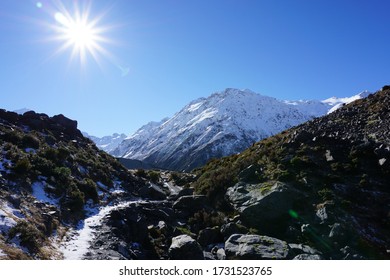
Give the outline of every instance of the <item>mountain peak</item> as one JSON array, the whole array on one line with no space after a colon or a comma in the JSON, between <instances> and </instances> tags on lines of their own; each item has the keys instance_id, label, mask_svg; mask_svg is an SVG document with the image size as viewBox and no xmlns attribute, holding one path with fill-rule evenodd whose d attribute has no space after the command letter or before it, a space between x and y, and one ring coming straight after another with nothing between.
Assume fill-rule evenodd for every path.
<instances>
[{"instance_id":1,"label":"mountain peak","mask_svg":"<svg viewBox=\"0 0 390 280\"><path fill-rule=\"evenodd\" d=\"M200 98L191 102L171 118L158 122L152 122L142 127L132 135L126 138L113 153L114 156L140 160L161 168L179 170L189 170L205 163L210 159L238 153L255 142L316 117L324 115L335 105L319 101L282 101L275 98L259 94L247 89L226 88L222 91L216 92L206 98Z\"/></svg>"}]
</instances>

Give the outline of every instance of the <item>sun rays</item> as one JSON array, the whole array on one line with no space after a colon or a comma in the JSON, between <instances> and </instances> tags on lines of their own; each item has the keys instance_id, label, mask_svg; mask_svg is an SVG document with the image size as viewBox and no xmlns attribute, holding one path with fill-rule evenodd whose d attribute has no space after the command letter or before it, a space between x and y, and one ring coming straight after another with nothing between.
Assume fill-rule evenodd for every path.
<instances>
[{"instance_id":1,"label":"sun rays","mask_svg":"<svg viewBox=\"0 0 390 280\"><path fill-rule=\"evenodd\" d=\"M86 62L88 57L92 57L98 64L102 56L109 58L110 54L104 46L111 42L106 35L110 28L101 23L104 14L94 17L91 16L91 8L90 1L82 7L76 0L74 3L74 10L69 10L63 5L61 1L57 1L57 10L53 15L56 23L51 26L55 33L54 40L59 42L61 44L56 53L61 53L70 50L70 60L78 60L83 66Z\"/></svg>"}]
</instances>

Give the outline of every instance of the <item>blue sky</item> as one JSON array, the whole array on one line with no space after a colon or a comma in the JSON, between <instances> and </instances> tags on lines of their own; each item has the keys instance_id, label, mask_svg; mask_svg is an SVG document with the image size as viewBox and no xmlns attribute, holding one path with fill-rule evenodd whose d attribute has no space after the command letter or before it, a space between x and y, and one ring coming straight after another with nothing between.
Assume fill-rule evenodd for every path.
<instances>
[{"instance_id":1,"label":"blue sky","mask_svg":"<svg viewBox=\"0 0 390 280\"><path fill-rule=\"evenodd\" d=\"M25 107L51 115L61 113L78 121L80 129L94 135L101 136L117 132L130 133L150 121L157 121L178 111L190 101L230 87L248 89L281 99L325 99L332 96L351 96L363 90L375 91L385 84L390 83L390 23L388 16L390 1L367 0L279 0L196 0L137 0L64 1L56 0L0 0L0 80L1 108L13 110ZM106 28L100 35L105 40L99 43L108 53L100 53L96 61L87 51L85 61L81 62L77 56L71 58L72 47L56 53L65 44L65 40L52 40L61 33L53 28L61 25L55 18L54 13L68 11L72 19L77 6L81 11L90 3L89 20L101 16L95 28Z\"/></svg>"}]
</instances>

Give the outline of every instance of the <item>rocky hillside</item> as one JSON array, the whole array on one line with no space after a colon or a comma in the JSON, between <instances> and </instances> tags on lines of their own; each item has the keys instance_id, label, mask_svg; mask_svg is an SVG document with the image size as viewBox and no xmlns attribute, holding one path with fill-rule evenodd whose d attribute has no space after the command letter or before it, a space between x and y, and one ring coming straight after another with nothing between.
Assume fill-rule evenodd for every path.
<instances>
[{"instance_id":1,"label":"rocky hillside","mask_svg":"<svg viewBox=\"0 0 390 280\"><path fill-rule=\"evenodd\" d=\"M198 193L206 195L219 210L236 212L241 225L252 229L260 236L264 235L274 237L290 243L300 243L313 249L318 253L306 253L298 258L365 259L382 258L389 259L390 229L390 102L390 87L384 87L381 91L345 106L329 115L313 120L255 144L247 150L240 154L213 161L197 171L199 178L193 185Z\"/></svg>"},{"instance_id":2,"label":"rocky hillside","mask_svg":"<svg viewBox=\"0 0 390 280\"><path fill-rule=\"evenodd\" d=\"M329 115L308 122L256 143L242 153L210 162L192 174L162 171L128 170L112 157L101 151L77 129L77 123L61 115L50 118L46 115L27 112L21 115L0 110L0 259L285 259L389 259L390 168L390 87L345 106Z\"/></svg>"},{"instance_id":3,"label":"rocky hillside","mask_svg":"<svg viewBox=\"0 0 390 280\"><path fill-rule=\"evenodd\" d=\"M164 169L189 171L196 167L203 165L210 159L238 153L260 140L316 117L324 115L342 104L365 96L367 92L345 99L333 98L323 101L285 101L258 94L249 90L227 89L221 92L214 93L210 97L197 99L186 106L171 118L165 119L160 122L151 122L123 141L111 154L117 157L139 160Z\"/></svg>"},{"instance_id":4,"label":"rocky hillside","mask_svg":"<svg viewBox=\"0 0 390 280\"><path fill-rule=\"evenodd\" d=\"M52 117L30 111L20 115L16 113L0 110L0 259L59 259L64 257L66 249L63 244L71 231L77 229L83 224L84 220L102 207L128 199L139 199L150 194L149 188L150 180L148 173L143 173L141 177L132 174L115 159L97 148L93 142L83 136L77 128L77 122L60 115Z\"/></svg>"}]
</instances>

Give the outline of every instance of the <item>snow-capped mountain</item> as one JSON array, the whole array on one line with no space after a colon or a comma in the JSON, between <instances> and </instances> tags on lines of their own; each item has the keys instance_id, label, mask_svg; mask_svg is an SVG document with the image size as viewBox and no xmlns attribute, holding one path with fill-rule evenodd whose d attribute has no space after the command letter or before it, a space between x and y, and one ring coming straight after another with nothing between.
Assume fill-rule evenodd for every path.
<instances>
[{"instance_id":1,"label":"snow-capped mountain","mask_svg":"<svg viewBox=\"0 0 390 280\"><path fill-rule=\"evenodd\" d=\"M316 117L324 115L337 106L350 100L333 98L322 101L282 101L271 97L260 95L249 90L227 89L221 92L214 93L209 98L201 98L191 102L171 118L164 119L160 122L152 122L142 127L132 135L128 137L111 153L115 156L140 160L162 168L178 170L190 170L205 163L212 158L216 158L240 152L255 142Z\"/></svg>"},{"instance_id":2,"label":"snow-capped mountain","mask_svg":"<svg viewBox=\"0 0 390 280\"><path fill-rule=\"evenodd\" d=\"M114 134L110 136L98 137L90 135L86 132L82 132L82 134L86 137L90 139L95 143L97 147L104 151L108 153L112 153L120 144L127 136L126 135L122 133L123 134L114 133Z\"/></svg>"}]
</instances>

